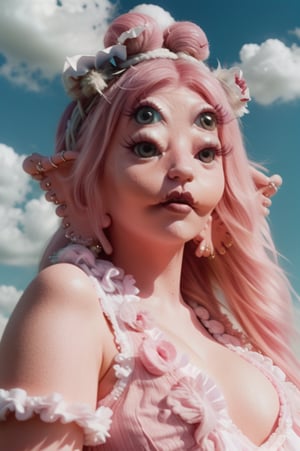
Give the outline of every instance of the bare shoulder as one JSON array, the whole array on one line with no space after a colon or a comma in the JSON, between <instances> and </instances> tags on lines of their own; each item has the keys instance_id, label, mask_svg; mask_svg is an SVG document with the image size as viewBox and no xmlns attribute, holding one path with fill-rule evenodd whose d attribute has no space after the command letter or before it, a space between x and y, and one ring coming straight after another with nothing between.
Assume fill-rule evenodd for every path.
<instances>
[{"instance_id":1,"label":"bare shoulder","mask_svg":"<svg viewBox=\"0 0 300 451\"><path fill-rule=\"evenodd\" d=\"M40 272L24 293L11 317L2 339L0 347L0 386L7 388L19 386L36 395L54 392L59 392L68 400L75 402L83 402L94 405L96 399L99 375L102 361L102 353L107 335L107 326L100 308L96 291L89 277L78 268L70 264L60 263L49 267Z\"/></svg>"},{"instance_id":2,"label":"bare shoulder","mask_svg":"<svg viewBox=\"0 0 300 451\"><path fill-rule=\"evenodd\" d=\"M73 307L80 307L80 304L84 304L87 308L95 306L96 302L96 292L92 283L88 276L79 268L77 266L67 263L59 263L43 269L31 283L25 293L25 300L33 295L42 296L41 300L45 302L50 298L52 303L58 302L58 296L60 305L67 305L69 301L73 303ZM86 296L89 297L90 302L86 302Z\"/></svg>"}]
</instances>

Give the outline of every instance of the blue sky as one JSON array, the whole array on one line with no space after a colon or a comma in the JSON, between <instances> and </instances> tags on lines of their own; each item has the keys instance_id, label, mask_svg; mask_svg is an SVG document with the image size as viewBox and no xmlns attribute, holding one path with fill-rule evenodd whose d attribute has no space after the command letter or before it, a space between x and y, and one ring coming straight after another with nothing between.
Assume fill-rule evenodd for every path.
<instances>
[{"instance_id":1,"label":"blue sky","mask_svg":"<svg viewBox=\"0 0 300 451\"><path fill-rule=\"evenodd\" d=\"M61 84L60 72L65 56L83 52L94 52L101 48L101 36L115 8L115 15L128 11L139 3L131 0L120 0L114 9L110 0L98 0L99 7L93 0L46 0L39 2L32 0L2 0L0 24L0 90L1 94L0 111L0 286L0 333L15 302L36 271L36 266L43 244L55 228L56 220L48 205L40 197L41 193L22 173L20 167L23 156L36 151L48 154L52 152L56 125L59 117L68 101ZM242 123L246 146L251 158L265 164L271 172L282 174L284 185L274 199L270 217L270 224L280 253L284 256L283 263L296 290L300 293L300 240L299 236L300 208L299 197L300 145L300 2L296 0L217 0L211 2L191 1L159 0L155 3L169 11L176 20L191 20L199 24L207 34L210 44L210 65L216 66L218 60L227 67L236 64L241 66L247 79L253 101L249 104L250 114L243 118Z\"/></svg>"}]
</instances>

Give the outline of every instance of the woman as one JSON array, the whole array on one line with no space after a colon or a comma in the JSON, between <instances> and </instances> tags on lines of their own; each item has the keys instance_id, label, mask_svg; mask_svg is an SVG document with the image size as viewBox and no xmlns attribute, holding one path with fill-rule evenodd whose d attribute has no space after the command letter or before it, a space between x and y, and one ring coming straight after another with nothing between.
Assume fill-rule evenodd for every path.
<instances>
[{"instance_id":1,"label":"woman","mask_svg":"<svg viewBox=\"0 0 300 451\"><path fill-rule=\"evenodd\" d=\"M236 69L211 71L203 62L208 56L207 39L202 30L192 23L170 23L163 31L151 16L130 12L116 19L105 34L105 49L93 57L76 57L67 61L64 74L67 89L75 100L67 109L58 128L56 153L50 158L34 154L25 161L25 170L39 180L48 200L57 204L57 213L62 219L62 227L50 243L39 274L25 292L10 320L1 343L0 397L1 441L5 449L55 450L70 449L137 450L298 450L300 446L300 428L299 365L290 349L292 310L288 283L277 261L265 216L270 200L280 182L279 176L268 178L250 165L245 152L237 118L245 111L249 96L246 84ZM65 238L73 243L61 249Z\"/></svg>"}]
</instances>

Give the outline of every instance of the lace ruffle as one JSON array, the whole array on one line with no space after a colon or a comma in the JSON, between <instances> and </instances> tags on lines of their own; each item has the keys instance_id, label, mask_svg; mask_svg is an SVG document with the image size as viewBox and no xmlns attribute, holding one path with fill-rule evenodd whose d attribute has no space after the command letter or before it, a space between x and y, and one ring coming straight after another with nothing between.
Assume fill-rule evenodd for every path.
<instances>
[{"instance_id":1,"label":"lace ruffle","mask_svg":"<svg viewBox=\"0 0 300 451\"><path fill-rule=\"evenodd\" d=\"M123 270L114 266L111 262L104 260L96 259L95 255L87 248L81 245L70 245L63 249L57 254L56 261L70 263L74 264L82 269L91 279L95 287L101 306L103 312L108 319L112 327L116 343L120 352L116 355L114 368L117 381L112 391L108 396L115 400L119 398L125 389L133 370L134 359L132 346L128 338L127 329L125 324L118 314L122 306L130 304L137 304L140 299L137 295L139 291L135 285L135 279L130 275L125 274Z\"/></svg>"},{"instance_id":2,"label":"lace ruffle","mask_svg":"<svg viewBox=\"0 0 300 451\"><path fill-rule=\"evenodd\" d=\"M104 443L109 436L109 430L111 422L112 412L110 408L102 406L93 411L88 405L77 403L67 403L60 394L56 393L45 396L28 396L26 391L19 388L8 390L0 389L0 421L4 421L9 414L13 412L17 420L24 421L29 419L37 414L43 422L52 423L58 421L65 424L74 422L83 429L84 435L84 445L98 445Z\"/></svg>"}]
</instances>

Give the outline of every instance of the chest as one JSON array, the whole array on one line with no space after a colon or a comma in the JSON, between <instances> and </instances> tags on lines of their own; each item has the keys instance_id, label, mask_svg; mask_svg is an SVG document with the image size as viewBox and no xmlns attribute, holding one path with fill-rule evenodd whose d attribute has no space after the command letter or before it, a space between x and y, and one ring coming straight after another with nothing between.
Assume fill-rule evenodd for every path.
<instances>
[{"instance_id":1,"label":"chest","mask_svg":"<svg viewBox=\"0 0 300 451\"><path fill-rule=\"evenodd\" d=\"M146 414L147 422L142 428L145 432L150 426L161 425L163 435L171 434L172 428L180 431L180 438L185 444L191 441L195 434L193 422L185 410L183 415L179 414L184 404L192 403L190 410L196 415L195 420L200 416L204 425L207 420L216 424L225 422L256 446L263 443L273 431L277 423L279 408L278 394L269 378L261 369L238 354L212 340L196 327L190 327L189 331L177 333L170 328L162 334L161 329L154 329L149 334L130 330L128 334L134 351L134 368L124 396L118 402L123 405L116 410L123 413L119 424L129 424L141 423ZM111 368L102 382L103 393L109 392L116 382L113 368ZM123 431L115 431L115 437ZM135 421L131 418L134 411ZM164 443L161 436L159 442ZM128 416L127 421L124 416Z\"/></svg>"}]
</instances>

